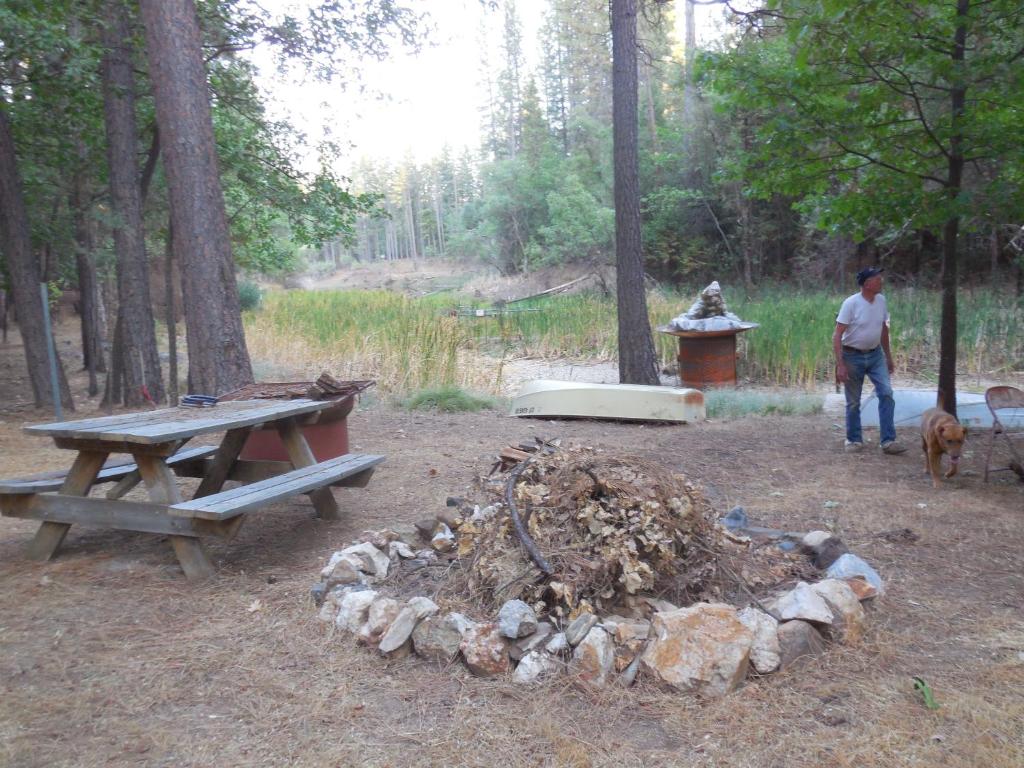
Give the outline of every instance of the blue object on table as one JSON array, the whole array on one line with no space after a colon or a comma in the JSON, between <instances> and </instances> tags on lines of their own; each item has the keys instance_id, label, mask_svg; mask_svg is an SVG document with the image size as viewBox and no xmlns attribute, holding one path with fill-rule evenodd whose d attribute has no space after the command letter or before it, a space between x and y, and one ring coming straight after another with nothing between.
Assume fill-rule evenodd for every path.
<instances>
[{"instance_id":1,"label":"blue object on table","mask_svg":"<svg viewBox=\"0 0 1024 768\"><path fill-rule=\"evenodd\" d=\"M188 394L181 398L180 405L186 407L211 407L216 405L218 401L218 397L198 394Z\"/></svg>"}]
</instances>

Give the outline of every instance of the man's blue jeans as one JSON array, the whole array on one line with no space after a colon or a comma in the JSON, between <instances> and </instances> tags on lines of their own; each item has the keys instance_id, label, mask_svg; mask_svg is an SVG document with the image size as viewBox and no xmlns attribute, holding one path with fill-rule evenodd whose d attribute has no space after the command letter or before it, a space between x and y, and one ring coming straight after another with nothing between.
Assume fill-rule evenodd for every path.
<instances>
[{"instance_id":1,"label":"man's blue jeans","mask_svg":"<svg viewBox=\"0 0 1024 768\"><path fill-rule=\"evenodd\" d=\"M846 440L853 443L863 443L860 413L861 395L865 376L869 377L874 386L878 404L881 444L895 440L896 436L894 417L895 404L885 357L881 345L870 352L852 352L844 348L842 352L847 374L845 385L846 413Z\"/></svg>"}]
</instances>

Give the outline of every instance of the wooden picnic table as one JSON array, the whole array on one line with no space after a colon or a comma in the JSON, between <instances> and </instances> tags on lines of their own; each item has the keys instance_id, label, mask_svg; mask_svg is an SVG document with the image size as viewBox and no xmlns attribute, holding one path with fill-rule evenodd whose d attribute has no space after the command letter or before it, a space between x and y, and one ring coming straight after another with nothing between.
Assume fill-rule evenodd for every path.
<instances>
[{"instance_id":1,"label":"wooden picnic table","mask_svg":"<svg viewBox=\"0 0 1024 768\"><path fill-rule=\"evenodd\" d=\"M11 480L0 480L0 512L7 516L41 520L41 524L27 551L31 559L46 560L54 555L73 523L167 535L188 579L204 579L215 572L201 541L202 536L233 537L247 512L295 494L308 494L319 517L333 521L339 512L330 486L365 486L383 456L348 454L317 463L301 429L319 418L321 412L336 405L333 400L247 400L223 402L208 408L180 407L24 427L27 433L52 437L57 447L77 452L70 470ZM276 429L281 438L289 461L251 461L238 458L250 432L257 427ZM184 500L175 475L202 478L192 500ZM218 446L182 447L198 435L225 433ZM121 498L140 481L147 487L149 502L130 501ZM88 496L95 484L117 481L104 498ZM131 461L107 462L110 454L129 454ZM222 490L227 479L243 482L239 487Z\"/></svg>"}]
</instances>

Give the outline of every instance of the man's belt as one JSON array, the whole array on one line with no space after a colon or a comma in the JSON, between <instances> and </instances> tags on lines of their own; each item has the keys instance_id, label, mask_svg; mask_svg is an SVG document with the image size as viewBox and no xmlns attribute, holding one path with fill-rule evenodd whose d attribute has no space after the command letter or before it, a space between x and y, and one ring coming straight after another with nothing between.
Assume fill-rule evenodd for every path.
<instances>
[{"instance_id":1,"label":"man's belt","mask_svg":"<svg viewBox=\"0 0 1024 768\"><path fill-rule=\"evenodd\" d=\"M866 350L862 350L851 346L842 345L842 349L844 352L866 354L871 353L877 350L878 346L874 348Z\"/></svg>"}]
</instances>

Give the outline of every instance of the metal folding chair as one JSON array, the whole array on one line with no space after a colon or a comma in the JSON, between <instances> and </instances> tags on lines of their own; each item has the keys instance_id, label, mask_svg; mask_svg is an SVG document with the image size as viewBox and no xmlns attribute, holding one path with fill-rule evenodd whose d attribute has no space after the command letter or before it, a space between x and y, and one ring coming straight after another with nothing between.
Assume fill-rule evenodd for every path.
<instances>
[{"instance_id":1,"label":"metal folding chair","mask_svg":"<svg viewBox=\"0 0 1024 768\"><path fill-rule=\"evenodd\" d=\"M1014 443L1015 439L1024 438L1024 427L1018 426L1024 416L1024 391L1012 386L996 386L988 389L985 394L986 403L992 414L993 424L989 434L984 477L984 482L988 481L993 450L997 438L1002 438L1012 457L1007 466L994 468L990 471L1012 470L1024 481L1024 462ZM1000 420L999 412L1008 410L1019 410L1018 414L1013 414L1016 424L1010 428ZM1010 420L1011 415L1004 413L1004 419Z\"/></svg>"}]
</instances>

